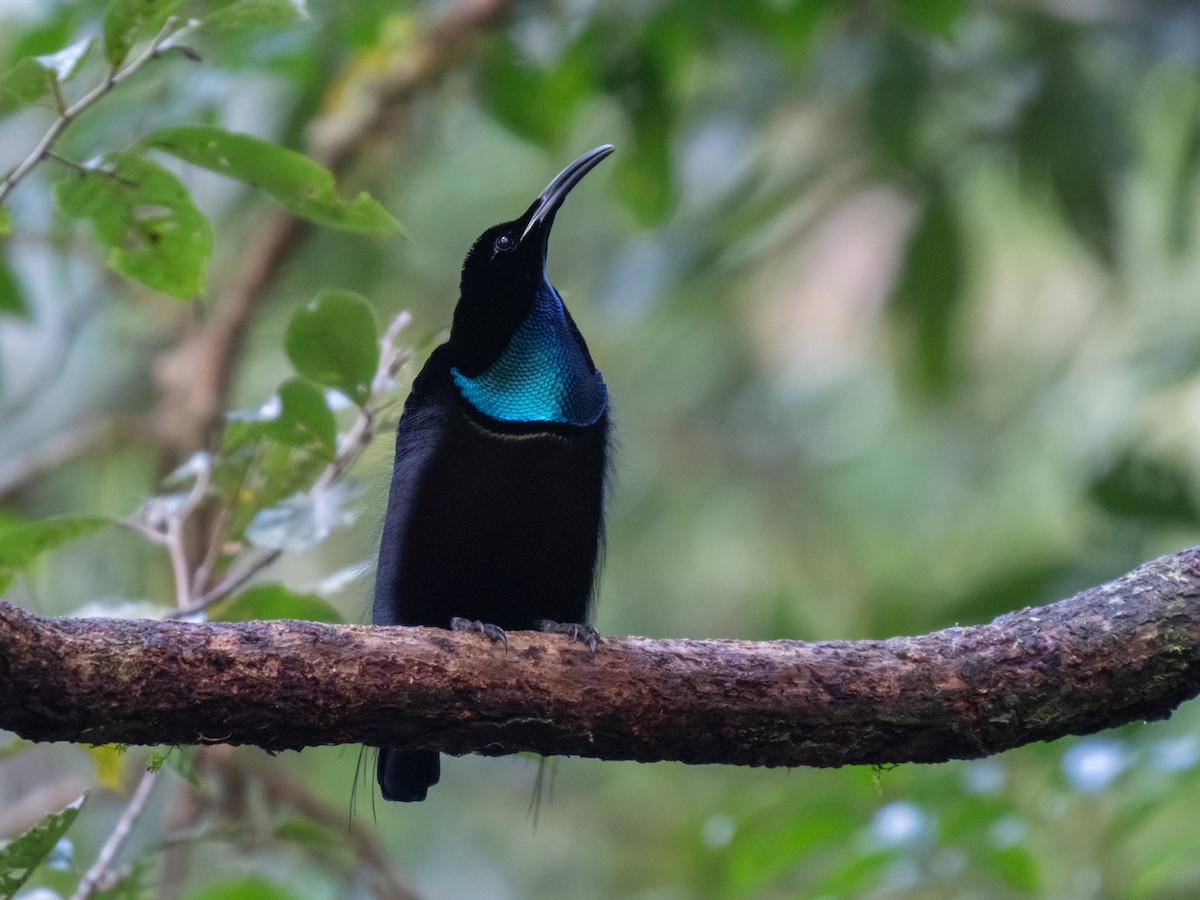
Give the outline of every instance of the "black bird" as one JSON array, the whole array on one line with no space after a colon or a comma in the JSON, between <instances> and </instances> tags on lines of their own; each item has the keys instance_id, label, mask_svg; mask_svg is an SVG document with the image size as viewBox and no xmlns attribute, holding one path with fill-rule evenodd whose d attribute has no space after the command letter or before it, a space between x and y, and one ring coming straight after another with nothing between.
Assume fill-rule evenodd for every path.
<instances>
[{"instance_id":1,"label":"black bird","mask_svg":"<svg viewBox=\"0 0 1200 900\"><path fill-rule=\"evenodd\" d=\"M375 625L417 625L476 630L502 641L504 629L540 629L568 633L595 649L596 633L586 623L602 536L609 421L607 389L584 340L545 271L549 234L556 214L570 190L614 149L608 144L589 151L560 172L520 218L491 227L477 239L465 258L449 339L434 351L414 382L397 429L395 460L379 555L373 610ZM420 801L440 776L437 752L380 748L376 773L385 800Z\"/></svg>"}]
</instances>

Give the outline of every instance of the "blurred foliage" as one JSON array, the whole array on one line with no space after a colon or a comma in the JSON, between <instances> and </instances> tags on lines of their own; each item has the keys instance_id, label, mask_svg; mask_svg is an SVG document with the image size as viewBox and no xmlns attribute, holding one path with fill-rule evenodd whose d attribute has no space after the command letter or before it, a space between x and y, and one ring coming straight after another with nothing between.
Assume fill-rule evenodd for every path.
<instances>
[{"instance_id":1,"label":"blurred foliage","mask_svg":"<svg viewBox=\"0 0 1200 900\"><path fill-rule=\"evenodd\" d=\"M140 57L172 13L190 21L166 46L65 128L56 147L0 204L0 587L9 599L45 613L165 614L176 585L163 549L113 520L155 527L203 488L192 555L218 579L256 547L284 551L281 561L209 614L363 621L398 412L409 377L449 325L462 255L482 228L522 211L555 171L587 147L611 141L618 152L575 192L556 223L549 266L611 387L618 428L606 565L595 615L602 633L770 638L870 638L987 620L1014 607L1051 601L1190 543L1200 534L1200 319L1195 314L1200 262L1200 10L1186 3L748 0L511 4L437 70L424 38L439 18L486 2L302 4L281 0L146 2L0 3L0 173L19 165L62 109ZM1200 891L1191 820L1200 797L1200 713L1187 704L1172 721L971 762L883 771L767 771L563 760L536 829L526 817L535 769L527 760L458 759L425 805L360 804L351 831L343 819L358 769L353 749L318 748L277 758L219 747L166 755L168 780L134 833L112 896L215 897L395 896L394 878L422 897L1189 897ZM313 223L268 278L239 340L224 428L195 465L153 430L163 359L197 324L221 320L281 206ZM87 753L11 742L0 747L0 811L31 793L131 777L145 754ZM312 491L368 397L381 323L409 308L413 354L376 418L377 434L347 481ZM122 808L122 797L102 789L25 888L69 895ZM392 83L422 73L390 119L366 114ZM43 827L0 815L7 837Z\"/></svg>"},{"instance_id":2,"label":"blurred foliage","mask_svg":"<svg viewBox=\"0 0 1200 900\"><path fill-rule=\"evenodd\" d=\"M47 814L35 825L17 838L0 845L0 895L11 898L34 871L50 854L63 836L74 822L86 798L85 794L61 811Z\"/></svg>"},{"instance_id":3,"label":"blurred foliage","mask_svg":"<svg viewBox=\"0 0 1200 900\"><path fill-rule=\"evenodd\" d=\"M0 590L7 590L12 580L20 570L34 562L40 554L55 547L74 540L107 524L107 520L100 517L50 517L36 521L29 521L0 510Z\"/></svg>"},{"instance_id":4,"label":"blurred foliage","mask_svg":"<svg viewBox=\"0 0 1200 900\"><path fill-rule=\"evenodd\" d=\"M368 303L356 294L344 291L323 291L308 307L297 311L290 321L285 340L286 353L293 364L302 374L316 382L336 389L360 405L365 404L370 394L371 382L378 365L377 330L373 314Z\"/></svg>"},{"instance_id":5,"label":"blurred foliage","mask_svg":"<svg viewBox=\"0 0 1200 900\"><path fill-rule=\"evenodd\" d=\"M296 594L277 584L264 583L255 585L231 600L223 602L212 610L209 617L215 621L241 622L254 620L290 618L335 623L343 621L338 611L319 596Z\"/></svg>"}]
</instances>

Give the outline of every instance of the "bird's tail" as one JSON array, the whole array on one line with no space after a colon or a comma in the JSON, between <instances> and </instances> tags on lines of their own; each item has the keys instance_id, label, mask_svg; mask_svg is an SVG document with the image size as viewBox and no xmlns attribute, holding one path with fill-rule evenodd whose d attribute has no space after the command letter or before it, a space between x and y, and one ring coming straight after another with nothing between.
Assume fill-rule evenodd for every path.
<instances>
[{"instance_id":1,"label":"bird's tail","mask_svg":"<svg viewBox=\"0 0 1200 900\"><path fill-rule=\"evenodd\" d=\"M424 801L428 788L437 783L440 776L440 766L439 753L432 751L415 751L392 748L380 748L378 756L377 778L384 799L391 801Z\"/></svg>"}]
</instances>

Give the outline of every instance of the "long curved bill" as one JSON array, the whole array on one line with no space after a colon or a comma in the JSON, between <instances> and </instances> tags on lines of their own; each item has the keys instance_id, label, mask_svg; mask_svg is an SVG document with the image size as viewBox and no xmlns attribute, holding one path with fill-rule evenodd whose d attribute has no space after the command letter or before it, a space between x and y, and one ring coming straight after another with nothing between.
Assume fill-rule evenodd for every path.
<instances>
[{"instance_id":1,"label":"long curved bill","mask_svg":"<svg viewBox=\"0 0 1200 900\"><path fill-rule=\"evenodd\" d=\"M563 169L549 184L535 202L532 214L521 236L522 241L539 226L544 225L548 228L552 222L555 214L571 190L591 170L615 150L612 145L605 144L588 151Z\"/></svg>"}]
</instances>

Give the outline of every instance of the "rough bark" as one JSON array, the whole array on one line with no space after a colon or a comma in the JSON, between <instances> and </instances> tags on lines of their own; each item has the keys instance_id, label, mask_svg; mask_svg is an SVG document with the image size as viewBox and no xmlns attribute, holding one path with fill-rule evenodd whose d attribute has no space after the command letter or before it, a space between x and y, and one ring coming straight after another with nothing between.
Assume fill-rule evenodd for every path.
<instances>
[{"instance_id":1,"label":"rough bark","mask_svg":"<svg viewBox=\"0 0 1200 900\"><path fill-rule=\"evenodd\" d=\"M878 764L980 757L1031 742L1091 732L1136 720L1164 718L1200 689L1200 547L1146 564L1128 575L1053 605L1010 613L989 624L947 629L918 637L830 642L605 639L596 655L562 637L510 632L508 650L474 634L283 621L230 624L41 618L0 602L0 727L38 741L255 744L271 750L354 742L498 755L521 751L618 759L774 766Z\"/></svg>"}]
</instances>

